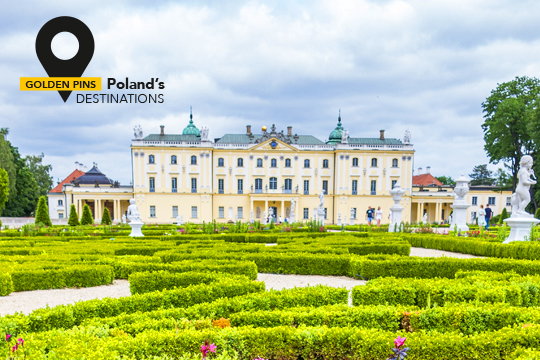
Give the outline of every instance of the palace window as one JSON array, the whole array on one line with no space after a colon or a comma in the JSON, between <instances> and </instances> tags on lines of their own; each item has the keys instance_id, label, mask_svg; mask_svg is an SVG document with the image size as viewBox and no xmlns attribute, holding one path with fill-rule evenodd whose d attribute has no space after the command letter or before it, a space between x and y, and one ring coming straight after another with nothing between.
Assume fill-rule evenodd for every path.
<instances>
[{"instance_id":1,"label":"palace window","mask_svg":"<svg viewBox=\"0 0 540 360\"><path fill-rule=\"evenodd\" d=\"M352 161L352 166L353 166L357 167L358 165L358 158L353 158Z\"/></svg>"},{"instance_id":2,"label":"palace window","mask_svg":"<svg viewBox=\"0 0 540 360\"><path fill-rule=\"evenodd\" d=\"M496 199L495 197L489 197L488 200L488 204L491 205L495 205Z\"/></svg>"},{"instance_id":3,"label":"palace window","mask_svg":"<svg viewBox=\"0 0 540 360\"><path fill-rule=\"evenodd\" d=\"M277 160L275 159L271 159L271 167L275 168L276 166L277 168Z\"/></svg>"},{"instance_id":4,"label":"palace window","mask_svg":"<svg viewBox=\"0 0 540 360\"><path fill-rule=\"evenodd\" d=\"M303 219L309 219L309 210L308 208L304 208L303 211Z\"/></svg>"},{"instance_id":5,"label":"palace window","mask_svg":"<svg viewBox=\"0 0 540 360\"><path fill-rule=\"evenodd\" d=\"M257 158L257 167L263 167L263 161L260 157L258 160Z\"/></svg>"},{"instance_id":6,"label":"palace window","mask_svg":"<svg viewBox=\"0 0 540 360\"><path fill-rule=\"evenodd\" d=\"M324 208L324 219L327 219L327 208Z\"/></svg>"},{"instance_id":7,"label":"palace window","mask_svg":"<svg viewBox=\"0 0 540 360\"><path fill-rule=\"evenodd\" d=\"M392 161L392 167L398 167L398 159L396 158L395 157Z\"/></svg>"},{"instance_id":8,"label":"palace window","mask_svg":"<svg viewBox=\"0 0 540 360\"><path fill-rule=\"evenodd\" d=\"M58 200L58 206L63 206L63 200L59 199L61 200Z\"/></svg>"},{"instance_id":9,"label":"palace window","mask_svg":"<svg viewBox=\"0 0 540 360\"><path fill-rule=\"evenodd\" d=\"M191 165L197 165L197 157L193 155L192 157L191 155Z\"/></svg>"},{"instance_id":10,"label":"palace window","mask_svg":"<svg viewBox=\"0 0 540 360\"><path fill-rule=\"evenodd\" d=\"M156 211L155 206L150 206L150 217L155 218L156 216Z\"/></svg>"},{"instance_id":11,"label":"palace window","mask_svg":"<svg viewBox=\"0 0 540 360\"><path fill-rule=\"evenodd\" d=\"M371 161L371 167L377 167L377 158L372 158Z\"/></svg>"},{"instance_id":12,"label":"palace window","mask_svg":"<svg viewBox=\"0 0 540 360\"><path fill-rule=\"evenodd\" d=\"M218 165L219 167L223 167L224 165L224 160L223 158L219 158L218 161Z\"/></svg>"},{"instance_id":13,"label":"palace window","mask_svg":"<svg viewBox=\"0 0 540 360\"><path fill-rule=\"evenodd\" d=\"M154 177L150 177L149 180L149 184L150 192L155 192L155 179Z\"/></svg>"},{"instance_id":14,"label":"palace window","mask_svg":"<svg viewBox=\"0 0 540 360\"><path fill-rule=\"evenodd\" d=\"M277 178L275 177L270 177L269 182L269 186L270 190L277 190Z\"/></svg>"},{"instance_id":15,"label":"palace window","mask_svg":"<svg viewBox=\"0 0 540 360\"><path fill-rule=\"evenodd\" d=\"M285 193L292 193L292 179L285 179L284 186Z\"/></svg>"},{"instance_id":16,"label":"palace window","mask_svg":"<svg viewBox=\"0 0 540 360\"><path fill-rule=\"evenodd\" d=\"M352 195L357 195L358 189L358 180L353 180L352 183Z\"/></svg>"},{"instance_id":17,"label":"palace window","mask_svg":"<svg viewBox=\"0 0 540 360\"><path fill-rule=\"evenodd\" d=\"M255 180L255 193L262 193L262 179L258 178L256 179Z\"/></svg>"},{"instance_id":18,"label":"palace window","mask_svg":"<svg viewBox=\"0 0 540 360\"><path fill-rule=\"evenodd\" d=\"M59 219L63 219L64 218L64 214L62 213L57 214L59 215Z\"/></svg>"},{"instance_id":19,"label":"palace window","mask_svg":"<svg viewBox=\"0 0 540 360\"><path fill-rule=\"evenodd\" d=\"M192 206L191 209L191 216L192 218L196 218L198 217L197 214L197 206Z\"/></svg>"},{"instance_id":20,"label":"palace window","mask_svg":"<svg viewBox=\"0 0 540 360\"><path fill-rule=\"evenodd\" d=\"M243 207L238 207L237 210L237 216L239 219L243 218Z\"/></svg>"},{"instance_id":21,"label":"palace window","mask_svg":"<svg viewBox=\"0 0 540 360\"><path fill-rule=\"evenodd\" d=\"M219 207L218 210L218 218L224 218L224 207Z\"/></svg>"},{"instance_id":22,"label":"palace window","mask_svg":"<svg viewBox=\"0 0 540 360\"><path fill-rule=\"evenodd\" d=\"M239 167L243 167L243 158L238 158L237 161L237 166Z\"/></svg>"},{"instance_id":23,"label":"palace window","mask_svg":"<svg viewBox=\"0 0 540 360\"><path fill-rule=\"evenodd\" d=\"M149 155L149 164L155 164L155 156L153 155Z\"/></svg>"},{"instance_id":24,"label":"palace window","mask_svg":"<svg viewBox=\"0 0 540 360\"><path fill-rule=\"evenodd\" d=\"M356 219L357 215L357 208L352 208L353 212L352 211L353 219Z\"/></svg>"},{"instance_id":25,"label":"palace window","mask_svg":"<svg viewBox=\"0 0 540 360\"><path fill-rule=\"evenodd\" d=\"M285 159L285 167L291 167L291 159Z\"/></svg>"},{"instance_id":26,"label":"palace window","mask_svg":"<svg viewBox=\"0 0 540 360\"><path fill-rule=\"evenodd\" d=\"M377 184L376 180L372 180L371 183L371 195L376 195L376 182Z\"/></svg>"},{"instance_id":27,"label":"palace window","mask_svg":"<svg viewBox=\"0 0 540 360\"><path fill-rule=\"evenodd\" d=\"M511 206L511 197L507 197L506 200L506 206Z\"/></svg>"},{"instance_id":28,"label":"palace window","mask_svg":"<svg viewBox=\"0 0 540 360\"><path fill-rule=\"evenodd\" d=\"M177 164L177 157L176 155L172 155L171 158L171 164Z\"/></svg>"},{"instance_id":29,"label":"palace window","mask_svg":"<svg viewBox=\"0 0 540 360\"><path fill-rule=\"evenodd\" d=\"M472 199L472 205L477 205L478 200L477 196L473 196Z\"/></svg>"},{"instance_id":30,"label":"palace window","mask_svg":"<svg viewBox=\"0 0 540 360\"><path fill-rule=\"evenodd\" d=\"M243 194L243 179L239 179L237 180L238 194Z\"/></svg>"},{"instance_id":31,"label":"palace window","mask_svg":"<svg viewBox=\"0 0 540 360\"><path fill-rule=\"evenodd\" d=\"M172 192L175 193L177 192L177 178L175 177L174 176L171 180Z\"/></svg>"},{"instance_id":32,"label":"palace window","mask_svg":"<svg viewBox=\"0 0 540 360\"><path fill-rule=\"evenodd\" d=\"M323 166L321 167L325 168L328 168L329 166L329 162L326 158L324 161L323 159Z\"/></svg>"},{"instance_id":33,"label":"palace window","mask_svg":"<svg viewBox=\"0 0 540 360\"><path fill-rule=\"evenodd\" d=\"M304 180L304 195L309 195L309 180Z\"/></svg>"},{"instance_id":34,"label":"palace window","mask_svg":"<svg viewBox=\"0 0 540 360\"><path fill-rule=\"evenodd\" d=\"M323 180L322 184L322 188L325 195L328 195L328 182L327 180Z\"/></svg>"},{"instance_id":35,"label":"palace window","mask_svg":"<svg viewBox=\"0 0 540 360\"><path fill-rule=\"evenodd\" d=\"M195 178L191 178L191 193L197 193L197 179Z\"/></svg>"},{"instance_id":36,"label":"palace window","mask_svg":"<svg viewBox=\"0 0 540 360\"><path fill-rule=\"evenodd\" d=\"M309 159L305 159L304 162L304 168L309 168L310 166L310 161Z\"/></svg>"},{"instance_id":37,"label":"palace window","mask_svg":"<svg viewBox=\"0 0 540 360\"><path fill-rule=\"evenodd\" d=\"M392 180L391 185L391 187L393 190L397 182L397 180Z\"/></svg>"},{"instance_id":38,"label":"palace window","mask_svg":"<svg viewBox=\"0 0 540 360\"><path fill-rule=\"evenodd\" d=\"M172 217L174 218L178 217L178 206L172 206Z\"/></svg>"},{"instance_id":39,"label":"palace window","mask_svg":"<svg viewBox=\"0 0 540 360\"><path fill-rule=\"evenodd\" d=\"M224 192L224 179L218 179L218 192L219 194L223 194Z\"/></svg>"}]
</instances>

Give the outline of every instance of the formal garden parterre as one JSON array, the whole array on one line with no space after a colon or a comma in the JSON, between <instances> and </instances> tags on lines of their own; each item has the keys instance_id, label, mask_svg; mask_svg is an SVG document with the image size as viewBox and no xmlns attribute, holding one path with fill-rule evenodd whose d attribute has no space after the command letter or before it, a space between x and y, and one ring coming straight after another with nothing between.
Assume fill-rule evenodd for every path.
<instances>
[{"instance_id":1,"label":"formal garden parterre","mask_svg":"<svg viewBox=\"0 0 540 360\"><path fill-rule=\"evenodd\" d=\"M144 238L129 238L129 226L27 227L19 230L11 229L0 232L0 294L7 297L11 292L72 287L89 287L110 284L116 279L129 279L131 296L87 301L36 310L27 315L17 313L0 317L0 331L5 335L5 357L36 359L142 359L199 359L203 357L220 359L386 359L407 348L408 359L524 359L537 357L540 343L540 245L533 241L504 245L496 232L480 237L430 233L390 233L364 226L352 226L349 231L335 232L308 226L293 229L277 226L251 230L243 224L188 225L182 227L167 225L148 225L143 228ZM355 286L350 294L347 289L319 286L281 290L266 290L263 282L256 281L257 273L345 276L367 280L366 285ZM481 257L471 259L410 257L411 246L473 254Z\"/></svg>"}]
</instances>

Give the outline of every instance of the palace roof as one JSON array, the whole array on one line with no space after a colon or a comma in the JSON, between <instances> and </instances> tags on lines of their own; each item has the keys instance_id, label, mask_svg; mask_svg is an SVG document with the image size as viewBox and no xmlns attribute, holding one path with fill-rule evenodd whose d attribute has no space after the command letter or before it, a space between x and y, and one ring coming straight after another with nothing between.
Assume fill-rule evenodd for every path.
<instances>
[{"instance_id":1,"label":"palace roof","mask_svg":"<svg viewBox=\"0 0 540 360\"><path fill-rule=\"evenodd\" d=\"M443 186L443 184L429 173L425 174L424 174L413 176L413 186Z\"/></svg>"},{"instance_id":2,"label":"palace roof","mask_svg":"<svg viewBox=\"0 0 540 360\"><path fill-rule=\"evenodd\" d=\"M91 170L90 170L85 174L77 179L78 183L81 184L87 184L85 185L92 184L92 185L96 184L96 180L100 185L105 184L112 184L112 181L105 176L97 167L97 164L94 164L94 165Z\"/></svg>"},{"instance_id":3,"label":"palace roof","mask_svg":"<svg viewBox=\"0 0 540 360\"><path fill-rule=\"evenodd\" d=\"M244 144L255 143L256 140L261 138L264 136L261 134L253 134L253 140L250 140L249 135L245 134L224 134L217 142L218 144L222 143L233 144ZM289 138L292 145L296 144L301 145L320 145L325 143L311 135L298 135L298 139L296 143L293 136L289 136L285 135L285 137Z\"/></svg>"},{"instance_id":4,"label":"palace roof","mask_svg":"<svg viewBox=\"0 0 540 360\"><path fill-rule=\"evenodd\" d=\"M64 184L69 183L74 180L84 175L85 175L85 173L77 169L76 169L62 181L50 191L49 190L49 194L62 194Z\"/></svg>"}]
</instances>

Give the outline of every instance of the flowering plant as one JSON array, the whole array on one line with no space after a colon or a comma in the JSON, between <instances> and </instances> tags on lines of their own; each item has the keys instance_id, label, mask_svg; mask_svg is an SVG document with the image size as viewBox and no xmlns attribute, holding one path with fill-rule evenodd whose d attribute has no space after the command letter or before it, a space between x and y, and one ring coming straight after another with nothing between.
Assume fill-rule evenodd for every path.
<instances>
[{"instance_id":1,"label":"flowering plant","mask_svg":"<svg viewBox=\"0 0 540 360\"><path fill-rule=\"evenodd\" d=\"M399 335L394 341L395 348L391 348L394 353L391 357L386 360L402 360L406 358L407 354L406 352L410 349L407 347L403 347L406 340L406 338L401 338Z\"/></svg>"},{"instance_id":2,"label":"flowering plant","mask_svg":"<svg viewBox=\"0 0 540 360\"><path fill-rule=\"evenodd\" d=\"M203 355L203 360L206 359L207 355L209 351L215 353L215 351L217 348L217 347L214 343L210 344L209 345L209 341L206 338L205 341L201 346L202 357Z\"/></svg>"},{"instance_id":3,"label":"flowering plant","mask_svg":"<svg viewBox=\"0 0 540 360\"><path fill-rule=\"evenodd\" d=\"M24 353L24 341L25 340L20 337L17 339L14 345L11 344L13 336L13 335L6 333L5 336L5 341L7 345L7 359L15 359L23 357L21 358L26 358L25 354Z\"/></svg>"}]
</instances>

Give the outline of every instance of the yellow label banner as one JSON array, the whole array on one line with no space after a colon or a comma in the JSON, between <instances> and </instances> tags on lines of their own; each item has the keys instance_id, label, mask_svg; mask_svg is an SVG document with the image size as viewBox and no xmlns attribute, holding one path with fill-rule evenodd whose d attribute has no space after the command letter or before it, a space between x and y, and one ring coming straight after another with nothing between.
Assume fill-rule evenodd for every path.
<instances>
[{"instance_id":1,"label":"yellow label banner","mask_svg":"<svg viewBox=\"0 0 540 360\"><path fill-rule=\"evenodd\" d=\"M23 91L100 91L102 84L100 77L20 77L20 90Z\"/></svg>"}]
</instances>

